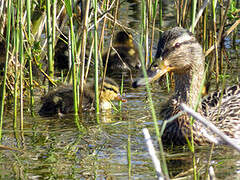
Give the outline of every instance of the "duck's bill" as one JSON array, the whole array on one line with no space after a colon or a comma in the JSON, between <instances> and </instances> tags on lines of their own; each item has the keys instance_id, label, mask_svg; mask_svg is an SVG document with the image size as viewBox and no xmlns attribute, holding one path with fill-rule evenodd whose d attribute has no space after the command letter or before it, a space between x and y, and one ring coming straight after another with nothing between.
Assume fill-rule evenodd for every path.
<instances>
[{"instance_id":1,"label":"duck's bill","mask_svg":"<svg viewBox=\"0 0 240 180\"><path fill-rule=\"evenodd\" d=\"M116 96L114 100L123 102L127 102L127 99L122 98L119 94L118 96Z\"/></svg>"},{"instance_id":2,"label":"duck's bill","mask_svg":"<svg viewBox=\"0 0 240 180\"><path fill-rule=\"evenodd\" d=\"M152 66L154 65L150 66L151 67L147 70L148 82L149 83L150 83L158 79L165 74L171 70L171 68L170 67L165 65L164 62L165 61L160 61L159 65L157 66ZM136 88L140 86L145 86L147 82L146 78L142 77L138 79L133 82L132 87L135 88Z\"/></svg>"}]
</instances>

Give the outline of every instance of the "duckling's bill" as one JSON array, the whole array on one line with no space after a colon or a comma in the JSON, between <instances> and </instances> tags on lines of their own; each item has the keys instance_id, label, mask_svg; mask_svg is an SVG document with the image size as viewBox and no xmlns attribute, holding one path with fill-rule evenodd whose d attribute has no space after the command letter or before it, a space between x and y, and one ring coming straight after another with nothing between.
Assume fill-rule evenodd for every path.
<instances>
[{"instance_id":1,"label":"duckling's bill","mask_svg":"<svg viewBox=\"0 0 240 180\"><path fill-rule=\"evenodd\" d=\"M150 83L158 79L166 73L172 70L173 68L169 66L167 62L163 60L159 61L157 63L153 63L149 68L147 71L148 81ZM133 88L137 88L137 87L146 85L146 80L142 75L142 77L134 81L132 85Z\"/></svg>"},{"instance_id":2,"label":"duckling's bill","mask_svg":"<svg viewBox=\"0 0 240 180\"><path fill-rule=\"evenodd\" d=\"M120 95L117 95L114 100L123 102L127 102L127 99L122 98Z\"/></svg>"}]
</instances>

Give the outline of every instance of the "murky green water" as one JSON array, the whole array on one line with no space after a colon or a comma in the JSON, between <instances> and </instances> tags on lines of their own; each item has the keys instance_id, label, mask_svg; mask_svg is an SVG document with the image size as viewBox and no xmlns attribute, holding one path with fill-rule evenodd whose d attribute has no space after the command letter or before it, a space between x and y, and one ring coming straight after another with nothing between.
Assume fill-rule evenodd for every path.
<instances>
[{"instance_id":1,"label":"murky green water","mask_svg":"<svg viewBox=\"0 0 240 180\"><path fill-rule=\"evenodd\" d=\"M1 179L93 179L129 179L156 179L155 172L144 141L142 130L145 126L149 129L156 149L158 149L155 136L151 115L146 97L146 92L144 88L137 89L132 89L129 81L127 81L124 90L128 102L123 104L121 113L115 111L100 114L100 123L97 125L95 114L86 112L80 118L80 127L77 127L73 117L70 115L61 119L51 118L42 118L38 116L34 118L26 115L24 121L24 132L12 132L12 117L9 113L3 124L4 130L2 143L7 146L19 149L19 151L9 150L0 150L0 175ZM210 163L214 168L216 176L220 179L240 179L240 155L229 147L215 147L212 154L212 159ZM191 180L192 168L192 156L187 147L165 147L169 173L172 178L183 177ZM230 63L232 68L228 71L227 84L231 85L237 82L240 76L239 63L239 49L240 39L237 40L238 50L234 50L230 42L226 42L229 51L233 56ZM196 147L197 164L200 175L202 179L206 170L210 153L211 147L203 146L205 147ZM161 87L156 83L152 88L154 103L158 113L162 102L165 102L169 96L166 87ZM127 2L122 4L121 11L130 12L122 17L127 19L137 31L139 21L136 17L140 10L140 6L133 10ZM129 146L131 150L131 163L128 162L127 150ZM39 108L38 104L35 111ZM157 43L156 39L155 48Z\"/></svg>"}]
</instances>

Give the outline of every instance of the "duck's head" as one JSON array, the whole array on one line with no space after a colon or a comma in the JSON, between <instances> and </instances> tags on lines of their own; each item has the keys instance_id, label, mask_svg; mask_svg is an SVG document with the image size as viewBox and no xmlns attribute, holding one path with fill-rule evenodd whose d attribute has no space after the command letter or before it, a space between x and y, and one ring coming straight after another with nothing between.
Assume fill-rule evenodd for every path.
<instances>
[{"instance_id":1,"label":"duck's head","mask_svg":"<svg viewBox=\"0 0 240 180\"><path fill-rule=\"evenodd\" d=\"M161 37L159 41L156 55L156 59L151 65L148 69L147 72L149 82L155 81L168 72L172 72L177 75L185 74L193 69L202 68L204 61L203 63L204 58L201 47L192 33L187 30L180 27L176 27L164 32ZM146 84L145 78L142 77L133 82L132 86L135 88L142 86Z\"/></svg>"},{"instance_id":2,"label":"duck's head","mask_svg":"<svg viewBox=\"0 0 240 180\"><path fill-rule=\"evenodd\" d=\"M103 84L101 79L99 80L100 96L100 105L102 109L110 109L111 107L111 101L115 101L113 100L125 102L127 101L121 97L120 94L119 87L118 85L113 79L105 77Z\"/></svg>"}]
</instances>

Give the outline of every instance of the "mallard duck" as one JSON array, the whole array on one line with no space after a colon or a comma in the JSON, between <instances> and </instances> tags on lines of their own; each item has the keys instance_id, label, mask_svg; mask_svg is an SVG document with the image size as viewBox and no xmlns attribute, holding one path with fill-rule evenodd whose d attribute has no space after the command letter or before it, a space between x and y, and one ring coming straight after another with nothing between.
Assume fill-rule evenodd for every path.
<instances>
[{"instance_id":1,"label":"mallard duck","mask_svg":"<svg viewBox=\"0 0 240 180\"><path fill-rule=\"evenodd\" d=\"M107 64L107 73L118 73L127 72L140 69L141 65L141 62L139 56L139 52L135 45L133 41L132 35L124 31L121 31L117 33L113 47L110 52L109 58ZM105 67L107 59L107 52L105 52L102 59L103 59L103 63L104 67Z\"/></svg>"},{"instance_id":2,"label":"mallard duck","mask_svg":"<svg viewBox=\"0 0 240 180\"><path fill-rule=\"evenodd\" d=\"M180 27L176 27L163 33L159 41L156 56L157 60L153 63L147 71L149 82L156 80L167 72L173 72L175 87L174 94L163 107L161 111L161 115L165 120L180 112L180 103L184 103L193 109L197 106L199 94L201 93L201 85L204 79L204 74L205 58L201 46L197 41L193 34L187 30ZM197 111L214 124L227 135L235 140L240 141L240 85L236 85L228 88L222 91L214 92L205 98L203 100L198 107ZM167 124L162 136L162 139L164 143L179 145L186 144L188 139L191 140L191 132L190 117L185 113L173 121ZM194 143L199 145L211 143L221 144L225 142L216 136L207 128L197 121L194 121L192 127ZM133 83L133 87L145 85L145 78L139 78Z\"/></svg>"},{"instance_id":3,"label":"mallard duck","mask_svg":"<svg viewBox=\"0 0 240 180\"><path fill-rule=\"evenodd\" d=\"M39 112L39 115L48 117L49 116L59 115L63 114L72 113L74 109L73 108L74 104L73 103L73 89L71 84L67 85L63 85L54 90L50 91L46 96L42 97L42 106ZM111 108L111 102L109 101L116 100L125 102L125 100L120 97L119 94L119 88L117 84L114 80L111 79L106 77L104 81L103 86L101 86L102 83L102 79L99 80L99 88L102 89L99 93L100 93L100 109L102 110L106 110ZM95 87L93 82L92 82L85 84L83 95L83 110L92 110L94 106L95 94Z\"/></svg>"}]
</instances>

